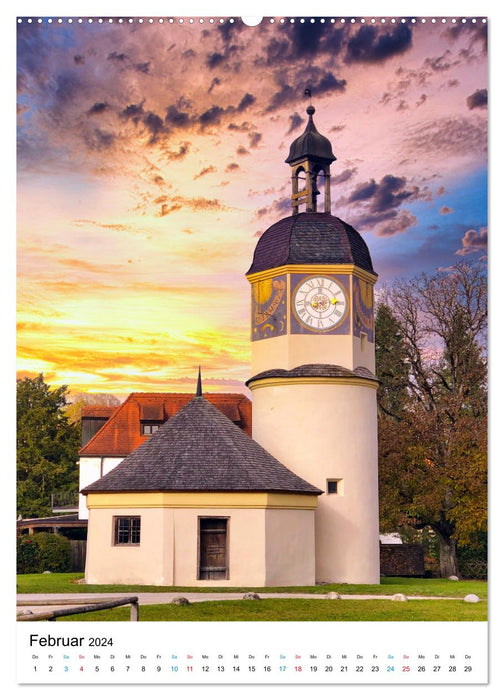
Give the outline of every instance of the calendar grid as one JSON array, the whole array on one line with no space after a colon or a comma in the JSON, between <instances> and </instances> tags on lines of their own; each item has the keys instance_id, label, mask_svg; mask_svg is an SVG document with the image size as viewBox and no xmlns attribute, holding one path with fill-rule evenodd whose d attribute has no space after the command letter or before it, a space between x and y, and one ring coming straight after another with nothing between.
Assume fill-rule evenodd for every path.
<instances>
[{"instance_id":1,"label":"calendar grid","mask_svg":"<svg viewBox=\"0 0 504 700\"><path fill-rule=\"evenodd\" d=\"M213 623L208 626L196 623L142 623L132 626L126 623L71 623L56 625L25 623L18 627L18 679L21 684L68 683L90 684L104 683L219 684L225 683L310 684L385 684L452 683L479 684L487 682L487 623L318 623Z\"/></svg>"}]
</instances>

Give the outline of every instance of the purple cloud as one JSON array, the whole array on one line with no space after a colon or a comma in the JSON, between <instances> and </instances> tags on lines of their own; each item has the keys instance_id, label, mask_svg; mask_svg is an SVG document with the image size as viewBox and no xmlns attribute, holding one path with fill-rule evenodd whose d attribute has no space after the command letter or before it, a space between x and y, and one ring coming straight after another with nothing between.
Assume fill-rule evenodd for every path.
<instances>
[{"instance_id":1,"label":"purple cloud","mask_svg":"<svg viewBox=\"0 0 504 700\"><path fill-rule=\"evenodd\" d=\"M488 104L488 96L487 89L478 89L468 97L466 101L469 109L470 110L477 108L486 109Z\"/></svg>"},{"instance_id":2,"label":"purple cloud","mask_svg":"<svg viewBox=\"0 0 504 700\"><path fill-rule=\"evenodd\" d=\"M471 229L466 231L462 239L462 248L458 249L455 254L460 256L464 256L475 253L485 253L487 246L487 227L481 227L478 231Z\"/></svg>"}]
</instances>

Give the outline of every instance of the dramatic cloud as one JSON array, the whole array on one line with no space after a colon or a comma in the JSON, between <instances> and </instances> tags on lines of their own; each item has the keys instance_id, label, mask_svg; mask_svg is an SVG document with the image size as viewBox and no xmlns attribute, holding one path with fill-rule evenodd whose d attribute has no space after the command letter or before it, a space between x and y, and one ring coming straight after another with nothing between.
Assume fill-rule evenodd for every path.
<instances>
[{"instance_id":1,"label":"dramatic cloud","mask_svg":"<svg viewBox=\"0 0 504 700\"><path fill-rule=\"evenodd\" d=\"M249 147L252 148L257 148L259 143L262 139L262 134L254 131L249 133Z\"/></svg>"},{"instance_id":2,"label":"dramatic cloud","mask_svg":"<svg viewBox=\"0 0 504 700\"><path fill-rule=\"evenodd\" d=\"M412 46L412 32L410 27L405 24L399 24L393 29L389 31L381 29L375 26L366 25L360 27L356 34L348 41L345 60L348 63L360 62L365 63L380 63L395 55L402 54Z\"/></svg>"},{"instance_id":3,"label":"dramatic cloud","mask_svg":"<svg viewBox=\"0 0 504 700\"><path fill-rule=\"evenodd\" d=\"M452 52L448 49L440 56L433 58L427 58L424 63L424 67L436 72L443 72L449 70L460 62L460 60L453 57Z\"/></svg>"},{"instance_id":4,"label":"dramatic cloud","mask_svg":"<svg viewBox=\"0 0 504 700\"><path fill-rule=\"evenodd\" d=\"M169 105L166 110L165 120L167 123L179 128L189 126L193 120L188 111L184 111L182 107L186 103L181 99L175 104Z\"/></svg>"},{"instance_id":5,"label":"dramatic cloud","mask_svg":"<svg viewBox=\"0 0 504 700\"><path fill-rule=\"evenodd\" d=\"M185 158L188 153L190 149L190 142L182 142L177 151L171 151L164 153L168 160L179 160Z\"/></svg>"},{"instance_id":6,"label":"dramatic cloud","mask_svg":"<svg viewBox=\"0 0 504 700\"><path fill-rule=\"evenodd\" d=\"M249 122L244 121L239 125L233 122L230 123L227 128L231 131L235 131L244 133L248 133L253 127L252 126Z\"/></svg>"},{"instance_id":7,"label":"dramatic cloud","mask_svg":"<svg viewBox=\"0 0 504 700\"><path fill-rule=\"evenodd\" d=\"M300 77L309 87L314 95L321 96L335 92L344 92L346 88L347 82L345 79L338 79L331 71L323 71L315 70L311 72L315 77L310 80L305 70ZM298 103L302 97L301 90L287 83L283 83L277 91L273 94L267 107L265 112L272 112L294 103Z\"/></svg>"},{"instance_id":8,"label":"dramatic cloud","mask_svg":"<svg viewBox=\"0 0 504 700\"><path fill-rule=\"evenodd\" d=\"M476 44L480 43L485 53L487 49L488 32L486 23L473 23L469 22L463 23L459 22L454 25L447 27L446 34L453 42L464 38L468 39L468 48L464 50L469 53L473 50Z\"/></svg>"},{"instance_id":9,"label":"dramatic cloud","mask_svg":"<svg viewBox=\"0 0 504 700\"><path fill-rule=\"evenodd\" d=\"M440 208L439 213L442 215L447 215L453 213L454 210L451 208L445 205Z\"/></svg>"},{"instance_id":10,"label":"dramatic cloud","mask_svg":"<svg viewBox=\"0 0 504 700\"><path fill-rule=\"evenodd\" d=\"M418 222L417 218L410 212L406 210L404 210L397 212L393 212L393 217L389 220L378 226L376 230L376 235L379 237L390 237L404 232L413 226L416 226Z\"/></svg>"},{"instance_id":11,"label":"dramatic cloud","mask_svg":"<svg viewBox=\"0 0 504 700\"><path fill-rule=\"evenodd\" d=\"M144 114L143 106L143 102L138 104L130 104L119 114L126 119L131 119L134 124L138 124L140 120Z\"/></svg>"},{"instance_id":12,"label":"dramatic cloud","mask_svg":"<svg viewBox=\"0 0 504 700\"><path fill-rule=\"evenodd\" d=\"M223 63L226 59L225 55L218 52L213 53L208 55L206 62L208 68L212 69Z\"/></svg>"},{"instance_id":13,"label":"dramatic cloud","mask_svg":"<svg viewBox=\"0 0 504 700\"><path fill-rule=\"evenodd\" d=\"M487 89L479 89L470 95L467 99L467 105L470 110L477 108L487 109L488 99Z\"/></svg>"},{"instance_id":14,"label":"dramatic cloud","mask_svg":"<svg viewBox=\"0 0 504 700\"><path fill-rule=\"evenodd\" d=\"M367 182L358 184L348 198L348 203L359 205L360 213L357 213L357 224L362 227L372 229L381 223L386 222L375 230L378 235L384 237L390 236L403 232L408 228L417 223L417 219L408 211L398 211L403 204L427 197L426 193L421 191L417 185L408 185L406 178L391 175L387 175L377 182L373 179Z\"/></svg>"},{"instance_id":15,"label":"dramatic cloud","mask_svg":"<svg viewBox=\"0 0 504 700\"><path fill-rule=\"evenodd\" d=\"M485 120L473 119L447 116L439 119L418 124L407 132L404 141L405 148L414 153L420 151L440 154L447 153L460 155L479 154L487 150L487 125Z\"/></svg>"},{"instance_id":16,"label":"dramatic cloud","mask_svg":"<svg viewBox=\"0 0 504 700\"><path fill-rule=\"evenodd\" d=\"M92 151L101 151L109 149L114 144L114 134L110 132L104 131L98 128L97 128L84 136L85 143L88 149Z\"/></svg>"},{"instance_id":17,"label":"dramatic cloud","mask_svg":"<svg viewBox=\"0 0 504 700\"><path fill-rule=\"evenodd\" d=\"M486 254L487 244L487 227L481 227L478 231L471 229L465 233L462 239L462 248L458 249L455 254L460 256L464 256L475 253Z\"/></svg>"},{"instance_id":18,"label":"dramatic cloud","mask_svg":"<svg viewBox=\"0 0 504 700\"><path fill-rule=\"evenodd\" d=\"M211 173L216 172L217 169L213 166L208 166L204 168L192 178L195 180L206 175Z\"/></svg>"},{"instance_id":19,"label":"dramatic cloud","mask_svg":"<svg viewBox=\"0 0 504 700\"><path fill-rule=\"evenodd\" d=\"M296 130L303 124L305 120L300 116L298 112L296 112L289 116L289 128L287 134L289 134Z\"/></svg>"},{"instance_id":20,"label":"dramatic cloud","mask_svg":"<svg viewBox=\"0 0 504 700\"><path fill-rule=\"evenodd\" d=\"M131 229L124 224L107 224L105 223L87 219L83 219L81 220L77 220L73 223L78 226L91 225L96 227L118 231L126 231Z\"/></svg>"},{"instance_id":21,"label":"dramatic cloud","mask_svg":"<svg viewBox=\"0 0 504 700\"><path fill-rule=\"evenodd\" d=\"M244 111L249 107L256 102L256 98L251 94L250 93L246 93L241 100L236 110L239 114L240 113Z\"/></svg>"},{"instance_id":22,"label":"dramatic cloud","mask_svg":"<svg viewBox=\"0 0 504 700\"><path fill-rule=\"evenodd\" d=\"M218 105L214 105L198 117L198 121L203 129L209 126L220 125L222 116L226 110Z\"/></svg>"},{"instance_id":23,"label":"dramatic cloud","mask_svg":"<svg viewBox=\"0 0 504 700\"><path fill-rule=\"evenodd\" d=\"M331 175L331 184L341 184L349 180L354 176L357 171L357 168L348 168L343 171L339 174L335 175Z\"/></svg>"},{"instance_id":24,"label":"dramatic cloud","mask_svg":"<svg viewBox=\"0 0 504 700\"><path fill-rule=\"evenodd\" d=\"M255 212L257 218L262 218L267 217L270 219L275 220L275 218L284 217L292 213L292 206L290 198L286 196L276 199L270 206L262 207Z\"/></svg>"},{"instance_id":25,"label":"dramatic cloud","mask_svg":"<svg viewBox=\"0 0 504 700\"><path fill-rule=\"evenodd\" d=\"M322 37L326 35L325 26L321 23L302 23L298 22L294 24L292 32L292 54L298 57L303 57L315 54L319 48Z\"/></svg>"},{"instance_id":26,"label":"dramatic cloud","mask_svg":"<svg viewBox=\"0 0 504 700\"><path fill-rule=\"evenodd\" d=\"M169 133L169 129L159 115L152 112L148 112L145 116L142 121L147 130L151 135L149 141L150 146L155 143L160 135L163 134Z\"/></svg>"},{"instance_id":27,"label":"dramatic cloud","mask_svg":"<svg viewBox=\"0 0 504 700\"><path fill-rule=\"evenodd\" d=\"M108 106L106 102L98 102L100 103L96 103L88 110L87 115L90 116L98 114L102 114L107 110Z\"/></svg>"}]
</instances>

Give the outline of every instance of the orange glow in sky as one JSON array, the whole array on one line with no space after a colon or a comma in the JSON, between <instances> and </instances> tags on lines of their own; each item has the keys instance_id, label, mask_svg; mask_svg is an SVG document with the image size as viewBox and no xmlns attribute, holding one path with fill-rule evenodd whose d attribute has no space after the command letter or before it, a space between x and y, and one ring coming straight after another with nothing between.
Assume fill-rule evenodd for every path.
<instances>
[{"instance_id":1,"label":"orange glow in sky","mask_svg":"<svg viewBox=\"0 0 504 700\"><path fill-rule=\"evenodd\" d=\"M331 140L337 160L332 167L332 213L351 223L364 235L382 282L450 265L462 256L480 260L486 249L486 27L480 22L474 26L365 25L264 23L254 28L227 20L221 25L198 24L18 25L19 143L18 176L18 376L42 373L50 384L68 384L71 390L124 395L132 391L193 391L198 365L202 366L205 391L242 391L250 370L249 285L245 277L259 233L290 212L290 168L284 163L290 142L305 129L306 86L312 89L316 128Z\"/></svg>"}]
</instances>

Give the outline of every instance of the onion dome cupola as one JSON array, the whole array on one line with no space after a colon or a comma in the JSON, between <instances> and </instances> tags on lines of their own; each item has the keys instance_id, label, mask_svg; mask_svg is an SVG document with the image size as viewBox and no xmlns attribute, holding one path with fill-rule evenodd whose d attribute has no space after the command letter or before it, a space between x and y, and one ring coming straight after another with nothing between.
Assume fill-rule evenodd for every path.
<instances>
[{"instance_id":1,"label":"onion dome cupola","mask_svg":"<svg viewBox=\"0 0 504 700\"><path fill-rule=\"evenodd\" d=\"M285 162L291 166L292 178L292 192L291 199L294 214L299 214L299 205L306 205L306 212L317 212L317 197L320 193L317 185L323 181L324 191L324 212L329 214L331 210L330 187L330 164L337 159L333 153L330 141L316 129L313 119L315 108L310 104L307 109L308 121L304 132L291 143L289 154Z\"/></svg>"}]
</instances>

